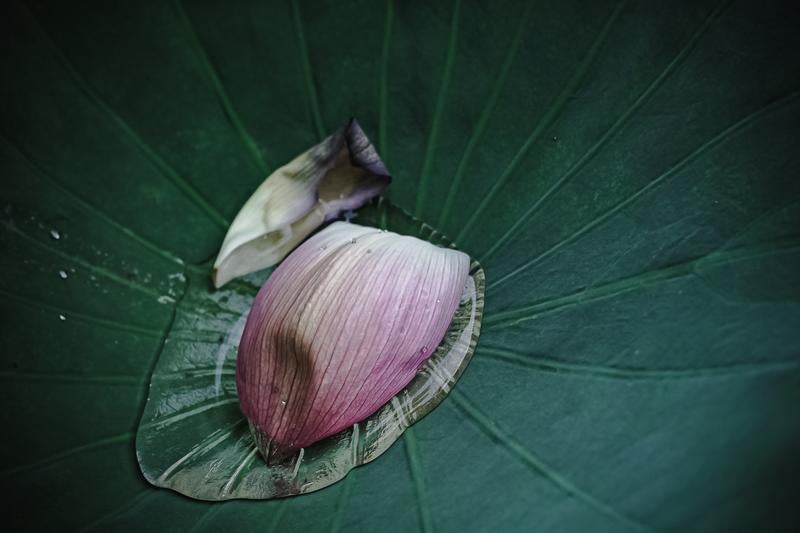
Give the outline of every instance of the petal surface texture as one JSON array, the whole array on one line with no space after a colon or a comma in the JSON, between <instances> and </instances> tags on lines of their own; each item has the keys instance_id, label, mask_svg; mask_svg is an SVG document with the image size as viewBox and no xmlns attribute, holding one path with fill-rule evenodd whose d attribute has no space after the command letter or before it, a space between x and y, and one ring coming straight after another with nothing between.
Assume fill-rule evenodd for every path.
<instances>
[{"instance_id":1,"label":"petal surface texture","mask_svg":"<svg viewBox=\"0 0 800 533\"><path fill-rule=\"evenodd\" d=\"M439 247L420 239L337 221L302 244L270 276L256 297L244 330L237 358L237 385L242 411L256 428L265 434L276 447L289 450L305 447L368 417L407 385L441 341L458 306L468 274L470 261L466 253Z\"/></svg>"}]
</instances>

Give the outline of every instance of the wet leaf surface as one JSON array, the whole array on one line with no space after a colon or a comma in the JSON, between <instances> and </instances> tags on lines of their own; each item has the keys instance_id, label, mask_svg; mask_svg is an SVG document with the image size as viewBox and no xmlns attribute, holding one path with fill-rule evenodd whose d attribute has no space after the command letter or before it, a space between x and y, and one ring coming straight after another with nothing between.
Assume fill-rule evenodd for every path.
<instances>
[{"instance_id":1,"label":"wet leaf surface","mask_svg":"<svg viewBox=\"0 0 800 533\"><path fill-rule=\"evenodd\" d=\"M780 530L797 523L798 441L800 273L798 121L800 117L800 39L790 5L779 2L562 2L529 6L513 1L455 2L246 2L235 8L207 3L120 4L12 3L3 7L2 170L2 409L4 502L10 529L233 530L529 531L614 531L644 529L679 531ZM283 500L205 504L150 486L138 471L134 440L152 371L178 318L178 303L191 301L192 280L217 251L228 223L265 174L312 144L350 116L357 116L392 172L391 201L448 235L485 267L487 286L481 345L453 393L382 456L326 490ZM222 324L228 315L197 309Z\"/></svg>"}]
</instances>

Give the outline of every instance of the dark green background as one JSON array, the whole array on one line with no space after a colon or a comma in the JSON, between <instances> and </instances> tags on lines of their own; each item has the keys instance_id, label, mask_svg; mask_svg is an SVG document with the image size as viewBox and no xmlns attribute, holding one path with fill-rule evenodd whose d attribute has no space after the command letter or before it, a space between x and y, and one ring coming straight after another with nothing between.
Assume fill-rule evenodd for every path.
<instances>
[{"instance_id":1,"label":"dark green background","mask_svg":"<svg viewBox=\"0 0 800 533\"><path fill-rule=\"evenodd\" d=\"M99 530L458 531L788 530L798 519L800 404L800 135L800 32L789 2L710 2L383 2L128 2L12 2L2 8L0 302L3 523L9 529ZM453 395L379 459L328 490L282 501L205 504L149 487L138 471L133 440L150 373L186 285L182 273L197 273L217 251L228 222L266 174L345 122L353 114L376 141L394 177L390 199L451 236L487 268L485 327L475 358Z\"/></svg>"}]
</instances>

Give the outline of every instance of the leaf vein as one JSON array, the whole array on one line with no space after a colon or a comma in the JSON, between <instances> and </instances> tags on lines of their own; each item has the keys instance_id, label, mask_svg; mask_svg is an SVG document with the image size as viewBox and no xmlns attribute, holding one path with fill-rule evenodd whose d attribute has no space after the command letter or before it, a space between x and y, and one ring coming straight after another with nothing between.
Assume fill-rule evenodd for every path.
<instances>
[{"instance_id":1,"label":"leaf vein","mask_svg":"<svg viewBox=\"0 0 800 533\"><path fill-rule=\"evenodd\" d=\"M458 164L438 220L438 227L442 228L443 224L447 221L455 199L455 195L462 182L465 170L475 148L482 137L495 108L501 92L504 86L523 36L531 10L532 2L527 2L524 9L516 32L509 47L494 85L481 113L463 154Z\"/></svg>"},{"instance_id":2,"label":"leaf vein","mask_svg":"<svg viewBox=\"0 0 800 533\"><path fill-rule=\"evenodd\" d=\"M795 237L754 246L736 248L729 250L718 250L690 260L576 291L566 295L550 298L531 304L498 313L484 319L486 330L495 330L509 327L550 314L558 312L567 307L608 299L619 295L679 278L693 275L696 267L716 268L736 262L784 252L797 250L800 246L800 238Z\"/></svg>"},{"instance_id":3,"label":"leaf vein","mask_svg":"<svg viewBox=\"0 0 800 533\"><path fill-rule=\"evenodd\" d=\"M16 465L10 468L0 471L0 477L2 477L42 467L83 452L95 450L104 447L129 441L133 436L133 432L125 432L119 434L97 439L75 447L60 451L35 461L20 465Z\"/></svg>"},{"instance_id":4,"label":"leaf vein","mask_svg":"<svg viewBox=\"0 0 800 533\"><path fill-rule=\"evenodd\" d=\"M342 530L344 515L348 505L352 490L352 485L354 481L354 477L355 471L351 471L345 478L336 505L330 531L332 533L338 533Z\"/></svg>"},{"instance_id":5,"label":"leaf vein","mask_svg":"<svg viewBox=\"0 0 800 533\"><path fill-rule=\"evenodd\" d=\"M450 396L458 410L490 439L502 445L521 463L534 472L543 476L569 495L583 502L600 513L617 521L633 530L642 531L651 531L651 528L632 519L627 517L578 487L565 477L544 462L510 435L501 429L498 424L482 412L463 394L456 389L451 392Z\"/></svg>"},{"instance_id":6,"label":"leaf vein","mask_svg":"<svg viewBox=\"0 0 800 533\"><path fill-rule=\"evenodd\" d=\"M288 506L286 505L279 505L276 512L274 514L273 519L268 529L267 533L274 533L276 532L285 513Z\"/></svg>"},{"instance_id":7,"label":"leaf vein","mask_svg":"<svg viewBox=\"0 0 800 533\"><path fill-rule=\"evenodd\" d=\"M172 463L169 467L164 470L157 480L158 484L163 484L180 466L197 456L205 453L213 449L232 435L236 427L245 420L242 418L224 428L216 430L210 434L204 439L193 447L185 454Z\"/></svg>"},{"instance_id":8,"label":"leaf vein","mask_svg":"<svg viewBox=\"0 0 800 533\"><path fill-rule=\"evenodd\" d=\"M723 2L706 18L704 22L679 52L650 84L587 152L582 156L531 205L499 238L495 240L492 246L484 255L482 261L486 262L510 239L543 204L593 158L607 142L611 140L634 115L644 105L663 83L691 52L697 43L720 14L726 2Z\"/></svg>"},{"instance_id":9,"label":"leaf vein","mask_svg":"<svg viewBox=\"0 0 800 533\"><path fill-rule=\"evenodd\" d=\"M296 35L297 37L302 71L304 76L306 93L308 99L312 117L312 121L316 131L319 141L323 140L326 136L318 99L316 84L314 82L310 59L300 8L297 0L291 0L291 5Z\"/></svg>"},{"instance_id":10,"label":"leaf vein","mask_svg":"<svg viewBox=\"0 0 800 533\"><path fill-rule=\"evenodd\" d=\"M257 144L249 134L229 97L218 72L212 61L191 20L183 6L181 0L175 0L176 10L189 40L192 44L192 48L200 62L206 75L210 82L226 116L259 172L263 175L268 174L270 169Z\"/></svg>"},{"instance_id":11,"label":"leaf vein","mask_svg":"<svg viewBox=\"0 0 800 533\"><path fill-rule=\"evenodd\" d=\"M147 428L164 426L179 422L197 415L209 410L239 402L237 398L227 398L208 404L202 405L198 407L184 411L180 411L170 416L162 418L155 419L141 426L143 428Z\"/></svg>"},{"instance_id":12,"label":"leaf vein","mask_svg":"<svg viewBox=\"0 0 800 533\"><path fill-rule=\"evenodd\" d=\"M23 382L67 383L84 384L121 385L139 386L144 385L144 379L131 376L117 375L94 375L80 374L58 373L25 372L11 371L0 371L0 379Z\"/></svg>"},{"instance_id":13,"label":"leaf vein","mask_svg":"<svg viewBox=\"0 0 800 533\"><path fill-rule=\"evenodd\" d=\"M800 366L800 361L778 361L754 363L743 363L697 368L654 369L621 367L562 361L551 358L520 354L510 350L483 346L480 352L485 359L489 359L518 367L528 368L550 372L587 375L599 378L630 380L676 380L736 376L795 368Z\"/></svg>"},{"instance_id":14,"label":"leaf vein","mask_svg":"<svg viewBox=\"0 0 800 533\"><path fill-rule=\"evenodd\" d=\"M258 447L254 445L252 450L248 453L232 474L226 483L222 491L222 495L224 496L228 494L236 480L244 469L249 465L255 455L258 451Z\"/></svg>"},{"instance_id":15,"label":"leaf vein","mask_svg":"<svg viewBox=\"0 0 800 533\"><path fill-rule=\"evenodd\" d=\"M7 298L15 300L19 303L35 309L43 309L51 312L55 315L60 314L64 314L69 320L76 319L91 324L95 324L104 327L132 333L146 337L161 338L161 332L156 330L123 322L80 313L37 301L29 297L12 293L0 288L0 294Z\"/></svg>"},{"instance_id":16,"label":"leaf vein","mask_svg":"<svg viewBox=\"0 0 800 533\"><path fill-rule=\"evenodd\" d=\"M121 505L115 508L109 512L99 517L90 523L81 528L81 532L85 533L97 528L97 526L115 517L123 514L135 508L147 499L157 493L157 491L147 488L146 488L127 500Z\"/></svg>"},{"instance_id":17,"label":"leaf vein","mask_svg":"<svg viewBox=\"0 0 800 533\"><path fill-rule=\"evenodd\" d=\"M128 227L110 217L93 204L86 200L62 183L35 161L31 155L18 144L1 133L0 137L10 147L12 147L34 172L87 211L97 216L107 224L157 255L182 267L186 263L178 256L141 236Z\"/></svg>"},{"instance_id":18,"label":"leaf vein","mask_svg":"<svg viewBox=\"0 0 800 533\"><path fill-rule=\"evenodd\" d=\"M543 252L488 285L487 290L497 287L548 257L564 246L578 239L612 218L621 211L641 198L683 170L705 153L716 147L746 127L751 125L764 116L790 102L799 95L800 91L795 91L749 114L726 128L704 143L650 182L623 200L590 221L563 239L551 246Z\"/></svg>"},{"instance_id":19,"label":"leaf vein","mask_svg":"<svg viewBox=\"0 0 800 533\"><path fill-rule=\"evenodd\" d=\"M427 504L427 497L423 474L423 467L417 441L412 427L408 427L403 433L406 455L414 488L421 530L425 533L432 533L434 529L432 517Z\"/></svg>"},{"instance_id":20,"label":"leaf vein","mask_svg":"<svg viewBox=\"0 0 800 533\"><path fill-rule=\"evenodd\" d=\"M112 123L133 143L154 167L203 212L217 225L224 229L229 225L229 221L213 206L208 202L200 192L171 166L151 147L145 141L127 122L106 103L75 68L61 49L29 9L30 18L39 26L43 35L70 76L78 87L92 104Z\"/></svg>"},{"instance_id":21,"label":"leaf vein","mask_svg":"<svg viewBox=\"0 0 800 533\"><path fill-rule=\"evenodd\" d=\"M460 17L461 0L455 0L449 32L448 45L445 58L444 68L434 109L432 122L421 170L415 209L415 216L419 218L425 205L429 187L430 173L433 162L434 153L439 134L440 126L449 88L455 55Z\"/></svg>"},{"instance_id":22,"label":"leaf vein","mask_svg":"<svg viewBox=\"0 0 800 533\"><path fill-rule=\"evenodd\" d=\"M483 196L479 204L456 237L454 242L461 243L470 232L481 215L508 180L523 158L549 125L553 123L563 110L572 95L576 92L607 38L626 1L622 0L618 3L575 71L567 83L546 112L539 120L529 136L500 175L492 185L487 194Z\"/></svg>"},{"instance_id":23,"label":"leaf vein","mask_svg":"<svg viewBox=\"0 0 800 533\"><path fill-rule=\"evenodd\" d=\"M384 36L382 46L382 55L379 92L379 142L380 152L384 163L388 165L388 69L391 37L392 32L394 5L393 0L387 0L384 32Z\"/></svg>"},{"instance_id":24,"label":"leaf vein","mask_svg":"<svg viewBox=\"0 0 800 533\"><path fill-rule=\"evenodd\" d=\"M71 255L28 235L11 223L4 221L0 221L0 223L11 233L15 234L23 240L47 252L57 256L69 262L79 265L96 274L106 278L128 288L156 298L161 296L158 292L148 287L133 282L105 268L93 264L77 256Z\"/></svg>"},{"instance_id":25,"label":"leaf vein","mask_svg":"<svg viewBox=\"0 0 800 533\"><path fill-rule=\"evenodd\" d=\"M209 503L205 505L209 508L195 521L191 528L187 530L190 533L201 531L210 520L222 509L222 505L216 505Z\"/></svg>"}]
</instances>

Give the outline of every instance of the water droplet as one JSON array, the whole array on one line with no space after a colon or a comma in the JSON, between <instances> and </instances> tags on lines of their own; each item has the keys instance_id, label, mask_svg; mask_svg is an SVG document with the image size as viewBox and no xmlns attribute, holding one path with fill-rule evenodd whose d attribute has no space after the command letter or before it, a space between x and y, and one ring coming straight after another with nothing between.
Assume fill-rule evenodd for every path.
<instances>
[{"instance_id":1,"label":"water droplet","mask_svg":"<svg viewBox=\"0 0 800 533\"><path fill-rule=\"evenodd\" d=\"M281 405L285 406L286 404L287 406L287 401L285 400L281 400Z\"/></svg>"},{"instance_id":2,"label":"water droplet","mask_svg":"<svg viewBox=\"0 0 800 533\"><path fill-rule=\"evenodd\" d=\"M63 270L59 270L58 274L61 279L66 279L68 278L68 274L67 272Z\"/></svg>"},{"instance_id":3,"label":"water droplet","mask_svg":"<svg viewBox=\"0 0 800 533\"><path fill-rule=\"evenodd\" d=\"M163 304L171 304L175 302L176 301L173 297L166 295L162 295L157 299L158 303Z\"/></svg>"},{"instance_id":4,"label":"water droplet","mask_svg":"<svg viewBox=\"0 0 800 533\"><path fill-rule=\"evenodd\" d=\"M353 237L350 241L351 244L355 244L356 243L356 239L354 238Z\"/></svg>"},{"instance_id":5,"label":"water droplet","mask_svg":"<svg viewBox=\"0 0 800 533\"><path fill-rule=\"evenodd\" d=\"M558 138L557 136L553 136L552 138L553 142L558 142Z\"/></svg>"},{"instance_id":6,"label":"water droplet","mask_svg":"<svg viewBox=\"0 0 800 533\"><path fill-rule=\"evenodd\" d=\"M440 299L437 298L436 301L437 304L441 303Z\"/></svg>"},{"instance_id":7,"label":"water droplet","mask_svg":"<svg viewBox=\"0 0 800 533\"><path fill-rule=\"evenodd\" d=\"M66 320L66 316L63 314L59 314L58 316L59 320L64 321Z\"/></svg>"},{"instance_id":8,"label":"water droplet","mask_svg":"<svg viewBox=\"0 0 800 533\"><path fill-rule=\"evenodd\" d=\"M323 245L319 248L322 250L326 250L327 248L327 246L325 245Z\"/></svg>"},{"instance_id":9,"label":"water droplet","mask_svg":"<svg viewBox=\"0 0 800 533\"><path fill-rule=\"evenodd\" d=\"M55 240L59 240L61 238L60 233L56 230L51 230L50 233L51 238Z\"/></svg>"}]
</instances>

